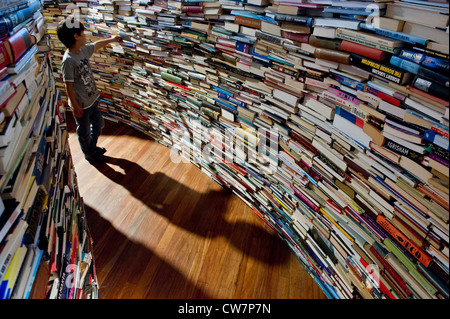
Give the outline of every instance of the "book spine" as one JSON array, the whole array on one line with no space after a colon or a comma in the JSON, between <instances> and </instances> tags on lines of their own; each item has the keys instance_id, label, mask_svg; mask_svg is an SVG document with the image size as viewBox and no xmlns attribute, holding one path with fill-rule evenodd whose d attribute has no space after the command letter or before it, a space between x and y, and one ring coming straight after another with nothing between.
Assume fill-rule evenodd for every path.
<instances>
[{"instance_id":1,"label":"book spine","mask_svg":"<svg viewBox=\"0 0 450 319\"><path fill-rule=\"evenodd\" d=\"M384 146L387 149L396 153L407 157L416 162L420 162L422 159L423 155L404 146L399 144L396 142L387 138L386 139Z\"/></svg>"},{"instance_id":2,"label":"book spine","mask_svg":"<svg viewBox=\"0 0 450 319\"><path fill-rule=\"evenodd\" d=\"M323 59L336 62L338 63L349 64L350 58L350 53L346 52L338 51L322 48L316 48L314 53L314 57L321 59Z\"/></svg>"},{"instance_id":3,"label":"book spine","mask_svg":"<svg viewBox=\"0 0 450 319\"><path fill-rule=\"evenodd\" d=\"M409 76L411 73L387 66L372 60L352 53L350 59L350 63L354 65L370 72L397 84L404 84L409 81Z\"/></svg>"},{"instance_id":4,"label":"book spine","mask_svg":"<svg viewBox=\"0 0 450 319\"><path fill-rule=\"evenodd\" d=\"M440 52L436 51L421 47L414 47L411 49L413 49L417 51L422 52L428 56L433 57L442 58L440 59L448 60L450 59L450 55L447 53Z\"/></svg>"},{"instance_id":5,"label":"book spine","mask_svg":"<svg viewBox=\"0 0 450 319\"><path fill-rule=\"evenodd\" d=\"M434 154L428 154L429 157L435 161L443 165L448 168L449 168L449 163L450 162L446 161L438 156Z\"/></svg>"},{"instance_id":6,"label":"book spine","mask_svg":"<svg viewBox=\"0 0 450 319\"><path fill-rule=\"evenodd\" d=\"M414 74L417 74L420 67L420 65L415 63L414 62L403 59L396 56L392 56L389 62L390 62L390 64L406 71L410 72Z\"/></svg>"},{"instance_id":7,"label":"book spine","mask_svg":"<svg viewBox=\"0 0 450 319\"><path fill-rule=\"evenodd\" d=\"M181 78L165 72L161 72L161 78L168 81L178 84L180 84L182 83L182 79Z\"/></svg>"},{"instance_id":8,"label":"book spine","mask_svg":"<svg viewBox=\"0 0 450 319\"><path fill-rule=\"evenodd\" d=\"M184 13L203 13L203 6L199 5L198 6L194 5L191 5L187 6L183 6L181 7L181 11Z\"/></svg>"},{"instance_id":9,"label":"book spine","mask_svg":"<svg viewBox=\"0 0 450 319\"><path fill-rule=\"evenodd\" d=\"M401 288L404 293L408 296L410 296L411 292L407 287L406 283L404 281L398 274L390 265L378 252L373 245L372 247L371 245L370 250L376 258L382 265L384 268L395 281Z\"/></svg>"},{"instance_id":10,"label":"book spine","mask_svg":"<svg viewBox=\"0 0 450 319\"><path fill-rule=\"evenodd\" d=\"M344 34L349 36L355 39L358 39L363 40L369 43L377 44L391 49L396 48L401 44L401 41L395 40L391 40L386 38L380 37L366 33L352 30L348 29L343 29L339 28L336 30L336 34Z\"/></svg>"},{"instance_id":11,"label":"book spine","mask_svg":"<svg viewBox=\"0 0 450 319\"><path fill-rule=\"evenodd\" d=\"M290 131L290 136L293 140L297 142L304 147L313 154L315 155L317 153L317 149L313 146L311 142L301 135L293 130Z\"/></svg>"},{"instance_id":12,"label":"book spine","mask_svg":"<svg viewBox=\"0 0 450 319\"><path fill-rule=\"evenodd\" d=\"M11 32L14 27L13 23L9 17L5 16L1 17L0 18L0 39L4 37Z\"/></svg>"},{"instance_id":13,"label":"book spine","mask_svg":"<svg viewBox=\"0 0 450 319\"><path fill-rule=\"evenodd\" d=\"M382 50L385 51L389 53L398 54L400 50L401 49L396 47L394 48L390 47L383 44L371 42L367 40L359 38L354 37L349 35L340 33L336 33L336 37L345 40L363 45L369 47Z\"/></svg>"},{"instance_id":14,"label":"book spine","mask_svg":"<svg viewBox=\"0 0 450 319\"><path fill-rule=\"evenodd\" d=\"M378 28L372 28L369 30L373 30L378 35L402 41L408 43L415 45L414 44L426 45L427 41L427 39L426 39L412 35L407 34L390 30Z\"/></svg>"},{"instance_id":15,"label":"book spine","mask_svg":"<svg viewBox=\"0 0 450 319\"><path fill-rule=\"evenodd\" d=\"M424 53L416 52L408 50L402 49L399 54L398 57L406 60L411 61L417 64L421 64L424 60L426 56Z\"/></svg>"},{"instance_id":16,"label":"book spine","mask_svg":"<svg viewBox=\"0 0 450 319\"><path fill-rule=\"evenodd\" d=\"M362 101L353 95L340 90L338 88L330 87L329 86L328 91L331 93L340 98L350 102L351 103L355 105L358 105L362 103ZM348 104L346 102L342 103L340 100L340 103L344 104ZM352 106L354 105L349 105Z\"/></svg>"},{"instance_id":17,"label":"book spine","mask_svg":"<svg viewBox=\"0 0 450 319\"><path fill-rule=\"evenodd\" d=\"M430 68L438 72L448 74L449 72L449 62L450 61L435 57L426 56L422 63L423 66Z\"/></svg>"},{"instance_id":18,"label":"book spine","mask_svg":"<svg viewBox=\"0 0 450 319\"><path fill-rule=\"evenodd\" d=\"M255 33L256 38L272 43L276 45L282 45L284 40L283 39L282 37L279 37L257 30Z\"/></svg>"},{"instance_id":19,"label":"book spine","mask_svg":"<svg viewBox=\"0 0 450 319\"><path fill-rule=\"evenodd\" d=\"M433 82L442 84L446 87L449 88L449 76L445 75L429 69L425 67L419 67L418 70L417 75Z\"/></svg>"},{"instance_id":20,"label":"book spine","mask_svg":"<svg viewBox=\"0 0 450 319\"><path fill-rule=\"evenodd\" d=\"M413 87L431 94L436 96L445 100L449 100L449 91L447 87L442 86L420 77L416 77L416 78L413 83Z\"/></svg>"},{"instance_id":21,"label":"book spine","mask_svg":"<svg viewBox=\"0 0 450 319\"><path fill-rule=\"evenodd\" d=\"M272 17L274 20L282 22L292 22L303 25L307 26L311 26L312 24L313 19L310 17L298 16L285 14L275 13L269 13L271 14L267 14L267 16Z\"/></svg>"},{"instance_id":22,"label":"book spine","mask_svg":"<svg viewBox=\"0 0 450 319\"><path fill-rule=\"evenodd\" d=\"M330 77L340 83L360 91L365 91L366 87L366 85L365 84L349 78L341 75L330 72Z\"/></svg>"},{"instance_id":23,"label":"book spine","mask_svg":"<svg viewBox=\"0 0 450 319\"><path fill-rule=\"evenodd\" d=\"M344 118L357 126L361 128L365 127L364 126L364 120L348 111L338 106L338 107L335 108L335 113L340 116Z\"/></svg>"},{"instance_id":24,"label":"book spine","mask_svg":"<svg viewBox=\"0 0 450 319\"><path fill-rule=\"evenodd\" d=\"M386 55L385 51L369 47L364 45L349 41L345 40L343 40L340 47L340 50L342 50L361 55L375 60L380 61L384 59Z\"/></svg>"},{"instance_id":25,"label":"book spine","mask_svg":"<svg viewBox=\"0 0 450 319\"><path fill-rule=\"evenodd\" d=\"M310 34L301 34L293 32L286 31L282 30L281 33L282 38L284 38L298 42L303 43L308 43L309 41Z\"/></svg>"},{"instance_id":26,"label":"book spine","mask_svg":"<svg viewBox=\"0 0 450 319\"><path fill-rule=\"evenodd\" d=\"M259 29L261 26L261 21L257 19L241 16L236 15L234 21L234 23L250 27Z\"/></svg>"},{"instance_id":27,"label":"book spine","mask_svg":"<svg viewBox=\"0 0 450 319\"><path fill-rule=\"evenodd\" d=\"M448 129L446 130L443 129L443 128L433 125L430 129L443 136L447 138L448 139L450 137Z\"/></svg>"},{"instance_id":28,"label":"book spine","mask_svg":"<svg viewBox=\"0 0 450 319\"><path fill-rule=\"evenodd\" d=\"M389 222L387 220L383 215L377 215L376 222L382 226L392 237L406 249L409 253L426 267L429 265L432 260L432 258L423 251L412 241Z\"/></svg>"},{"instance_id":29,"label":"book spine","mask_svg":"<svg viewBox=\"0 0 450 319\"><path fill-rule=\"evenodd\" d=\"M0 69L1 69L11 63L11 60L9 55L6 49L4 42L0 41Z\"/></svg>"},{"instance_id":30,"label":"book spine","mask_svg":"<svg viewBox=\"0 0 450 319\"><path fill-rule=\"evenodd\" d=\"M428 141L448 151L449 149L449 139L443 136L432 130L426 130L423 137Z\"/></svg>"},{"instance_id":31,"label":"book spine","mask_svg":"<svg viewBox=\"0 0 450 319\"><path fill-rule=\"evenodd\" d=\"M290 185L294 191L297 196L309 207L316 212L317 212L320 210L320 206L318 206L314 203L300 190L293 184Z\"/></svg>"},{"instance_id":32,"label":"book spine","mask_svg":"<svg viewBox=\"0 0 450 319\"><path fill-rule=\"evenodd\" d=\"M373 95L382 99L383 100L396 106L400 106L401 102L393 97L390 96L380 91L379 91L375 88L368 86L367 89L367 93L373 94Z\"/></svg>"},{"instance_id":33,"label":"book spine","mask_svg":"<svg viewBox=\"0 0 450 319\"><path fill-rule=\"evenodd\" d=\"M312 35L311 35L309 39L309 44L313 46L327 49L336 50L340 50L341 46L342 40L338 39L332 39L320 38L316 36Z\"/></svg>"}]
</instances>

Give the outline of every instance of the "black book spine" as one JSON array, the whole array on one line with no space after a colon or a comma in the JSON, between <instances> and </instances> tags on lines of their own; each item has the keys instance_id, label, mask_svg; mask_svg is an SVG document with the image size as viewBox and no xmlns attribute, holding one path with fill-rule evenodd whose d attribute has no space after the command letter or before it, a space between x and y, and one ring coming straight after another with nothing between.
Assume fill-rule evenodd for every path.
<instances>
[{"instance_id":1,"label":"black book spine","mask_svg":"<svg viewBox=\"0 0 450 319\"><path fill-rule=\"evenodd\" d=\"M393 82L397 84L406 84L403 82L409 81L409 77L410 73L400 69L395 68L391 66L385 65L373 60L364 57L353 53L351 53L350 58L350 64L354 65L365 70L370 72L375 75L377 75L385 79Z\"/></svg>"},{"instance_id":2,"label":"black book spine","mask_svg":"<svg viewBox=\"0 0 450 319\"><path fill-rule=\"evenodd\" d=\"M439 83L444 85L445 87L449 88L449 76L444 75L437 72L424 67L419 67L417 75L430 81L439 84Z\"/></svg>"},{"instance_id":3,"label":"black book spine","mask_svg":"<svg viewBox=\"0 0 450 319\"><path fill-rule=\"evenodd\" d=\"M404 146L399 144L393 140L387 139L386 140L384 147L393 152L407 157L411 159L416 162L420 163L421 159L422 159L423 155Z\"/></svg>"},{"instance_id":4,"label":"black book spine","mask_svg":"<svg viewBox=\"0 0 450 319\"><path fill-rule=\"evenodd\" d=\"M433 143L429 143L426 148L427 151L441 158L446 161L450 161L449 151L448 151L441 147Z\"/></svg>"},{"instance_id":5,"label":"black book spine","mask_svg":"<svg viewBox=\"0 0 450 319\"><path fill-rule=\"evenodd\" d=\"M413 83L413 87L414 87L425 92L430 93L430 94L448 101L449 99L449 91L448 87L443 86L428 80L421 77L416 77Z\"/></svg>"}]
</instances>

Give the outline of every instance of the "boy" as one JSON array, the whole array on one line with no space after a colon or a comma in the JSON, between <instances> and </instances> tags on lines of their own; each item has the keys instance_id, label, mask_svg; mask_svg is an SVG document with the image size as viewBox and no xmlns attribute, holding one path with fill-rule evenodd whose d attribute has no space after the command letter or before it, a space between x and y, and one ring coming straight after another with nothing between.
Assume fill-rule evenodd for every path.
<instances>
[{"instance_id":1,"label":"boy","mask_svg":"<svg viewBox=\"0 0 450 319\"><path fill-rule=\"evenodd\" d=\"M84 25L73 18L68 18L61 22L57 29L57 35L59 39L67 48L62 60L62 72L69 101L77 127L76 131L81 149L87 159L91 164L105 161L102 155L106 152L105 148L97 147L97 141L103 127L104 123L101 113L98 107L98 101L99 93L97 89L90 65L89 60L94 51L104 47L112 42L120 42L120 37L114 37L87 44Z\"/></svg>"}]
</instances>

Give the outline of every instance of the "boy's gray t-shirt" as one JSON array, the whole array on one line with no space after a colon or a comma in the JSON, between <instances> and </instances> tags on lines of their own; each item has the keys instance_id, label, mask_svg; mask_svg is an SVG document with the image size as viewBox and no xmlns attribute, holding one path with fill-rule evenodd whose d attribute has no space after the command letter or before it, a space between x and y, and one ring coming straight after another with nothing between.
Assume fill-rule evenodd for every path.
<instances>
[{"instance_id":1,"label":"boy's gray t-shirt","mask_svg":"<svg viewBox=\"0 0 450 319\"><path fill-rule=\"evenodd\" d=\"M95 81L90 65L89 59L95 51L95 46L92 42L82 47L79 54L70 53L67 49L63 57L62 66L63 82L73 82L73 85L77 101L82 107L84 109L88 108L93 105L99 96L99 93L96 86ZM72 106L69 98L69 105Z\"/></svg>"}]
</instances>

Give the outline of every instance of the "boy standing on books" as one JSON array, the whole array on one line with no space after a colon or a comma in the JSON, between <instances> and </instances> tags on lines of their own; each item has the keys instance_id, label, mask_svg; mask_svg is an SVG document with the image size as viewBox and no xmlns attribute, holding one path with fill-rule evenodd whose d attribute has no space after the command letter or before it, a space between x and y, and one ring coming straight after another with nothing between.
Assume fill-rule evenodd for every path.
<instances>
[{"instance_id":1,"label":"boy standing on books","mask_svg":"<svg viewBox=\"0 0 450 319\"><path fill-rule=\"evenodd\" d=\"M87 44L84 25L73 18L67 18L59 24L57 31L57 35L59 39L67 48L62 60L62 72L69 101L77 127L76 131L81 149L84 154L86 159L91 163L98 163L104 161L103 154L107 151L103 148L97 146L97 141L102 129L104 126L104 121L98 106L98 99L99 95L91 69L89 60L95 50L101 49L110 43L120 41L120 37L114 37Z\"/></svg>"}]
</instances>

